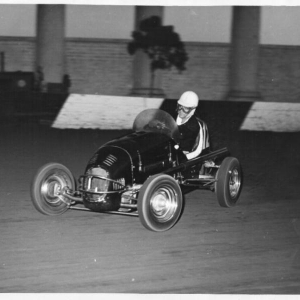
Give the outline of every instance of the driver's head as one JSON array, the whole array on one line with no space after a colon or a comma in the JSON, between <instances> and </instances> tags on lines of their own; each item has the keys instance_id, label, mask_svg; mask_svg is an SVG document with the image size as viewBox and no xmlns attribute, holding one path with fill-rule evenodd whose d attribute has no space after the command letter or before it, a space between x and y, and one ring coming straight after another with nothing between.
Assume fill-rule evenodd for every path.
<instances>
[{"instance_id":1,"label":"driver's head","mask_svg":"<svg viewBox=\"0 0 300 300\"><path fill-rule=\"evenodd\" d=\"M192 91L187 91L183 93L177 103L177 109L178 113L181 118L185 118L189 113L193 111L194 112L198 105L199 101L197 94Z\"/></svg>"}]
</instances>

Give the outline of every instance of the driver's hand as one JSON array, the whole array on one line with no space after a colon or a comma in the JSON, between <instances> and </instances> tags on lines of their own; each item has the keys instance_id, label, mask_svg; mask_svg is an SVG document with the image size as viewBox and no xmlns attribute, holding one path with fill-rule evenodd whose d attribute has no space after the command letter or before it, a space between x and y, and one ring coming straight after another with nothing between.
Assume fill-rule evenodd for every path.
<instances>
[{"instance_id":1,"label":"driver's hand","mask_svg":"<svg viewBox=\"0 0 300 300\"><path fill-rule=\"evenodd\" d=\"M166 128L166 125L164 123L158 122L156 126L158 128L156 129L162 130Z\"/></svg>"}]
</instances>

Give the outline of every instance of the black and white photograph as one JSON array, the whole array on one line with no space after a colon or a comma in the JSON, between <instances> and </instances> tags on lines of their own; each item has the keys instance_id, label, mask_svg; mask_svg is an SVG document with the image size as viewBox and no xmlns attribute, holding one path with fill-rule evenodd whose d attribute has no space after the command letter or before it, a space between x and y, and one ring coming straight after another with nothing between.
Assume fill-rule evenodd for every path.
<instances>
[{"instance_id":1,"label":"black and white photograph","mask_svg":"<svg viewBox=\"0 0 300 300\"><path fill-rule=\"evenodd\" d=\"M42 297L116 297L124 299L168 297L167 299L232 297L238 299L246 297L299 297L300 290L300 8L295 1L254 2L188 1L181 3L166 0L120 1L7 1L0 2L0 245L0 296L9 299Z\"/></svg>"}]
</instances>

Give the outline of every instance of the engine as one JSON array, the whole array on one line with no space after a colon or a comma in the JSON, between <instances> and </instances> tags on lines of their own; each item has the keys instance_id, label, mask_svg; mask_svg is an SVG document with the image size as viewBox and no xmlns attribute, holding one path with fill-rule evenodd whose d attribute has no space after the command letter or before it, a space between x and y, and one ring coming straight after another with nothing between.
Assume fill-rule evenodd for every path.
<instances>
[{"instance_id":1,"label":"engine","mask_svg":"<svg viewBox=\"0 0 300 300\"><path fill-rule=\"evenodd\" d=\"M89 162L86 169L85 174L80 180L80 190L82 193L84 205L88 208L95 211L99 211L118 210L122 203L132 204L127 199L131 197L131 193L136 196L137 193L134 187L142 185L149 176L172 165L172 161L169 138L157 133L134 133L123 138L110 142L99 148Z\"/></svg>"}]
</instances>

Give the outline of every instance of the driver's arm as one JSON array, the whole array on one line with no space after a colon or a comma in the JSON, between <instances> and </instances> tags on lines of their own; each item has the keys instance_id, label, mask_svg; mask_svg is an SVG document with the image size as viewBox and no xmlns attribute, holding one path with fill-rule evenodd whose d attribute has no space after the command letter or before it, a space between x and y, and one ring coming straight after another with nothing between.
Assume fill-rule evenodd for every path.
<instances>
[{"instance_id":1,"label":"driver's arm","mask_svg":"<svg viewBox=\"0 0 300 300\"><path fill-rule=\"evenodd\" d=\"M202 127L200 131L200 135L199 142L196 149L192 152L186 154L187 159L189 160L194 158L200 155L203 149L203 140L204 142L203 132Z\"/></svg>"}]
</instances>

